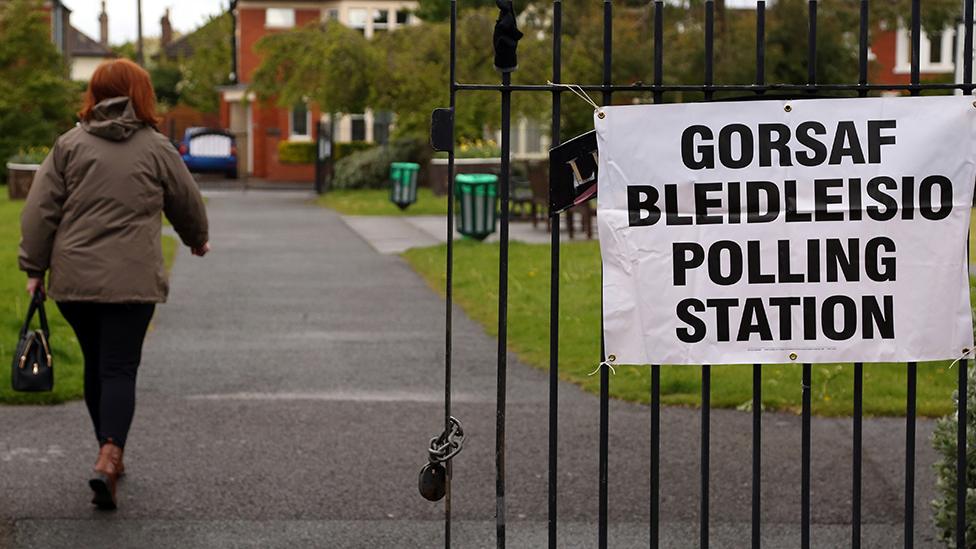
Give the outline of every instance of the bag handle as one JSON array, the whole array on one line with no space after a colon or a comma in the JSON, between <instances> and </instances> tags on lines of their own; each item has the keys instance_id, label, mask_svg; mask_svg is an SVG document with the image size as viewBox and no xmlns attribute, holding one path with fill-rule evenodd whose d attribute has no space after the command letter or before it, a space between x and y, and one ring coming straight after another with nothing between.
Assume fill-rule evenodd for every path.
<instances>
[{"instance_id":1,"label":"bag handle","mask_svg":"<svg viewBox=\"0 0 976 549\"><path fill-rule=\"evenodd\" d=\"M31 321L35 313L39 315L41 329L47 339L51 336L45 310L43 293L39 288L32 296L31 300L25 321L20 333L20 339L24 338L29 330Z\"/></svg>"}]
</instances>

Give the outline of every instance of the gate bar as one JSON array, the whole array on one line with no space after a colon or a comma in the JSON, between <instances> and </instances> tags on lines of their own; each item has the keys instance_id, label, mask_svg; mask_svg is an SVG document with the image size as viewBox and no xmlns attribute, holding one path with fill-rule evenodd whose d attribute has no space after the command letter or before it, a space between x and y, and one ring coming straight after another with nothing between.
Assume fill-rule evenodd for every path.
<instances>
[{"instance_id":1,"label":"gate bar","mask_svg":"<svg viewBox=\"0 0 976 549\"><path fill-rule=\"evenodd\" d=\"M651 411L650 442L650 483L649 548L658 549L660 542L660 525L659 521L660 495L660 365L654 363L651 367L650 407ZM663 82L663 57L664 45L663 32L664 4L663 0L655 0L654 7L654 84L659 87ZM663 103L663 94L659 91L653 93L653 100L655 104Z\"/></svg>"},{"instance_id":2,"label":"gate bar","mask_svg":"<svg viewBox=\"0 0 976 549\"><path fill-rule=\"evenodd\" d=\"M862 442L863 386L863 364L858 362L853 364L854 370L853 393L853 409L852 472L852 520L851 543L852 549L860 549L861 545ZM858 97L867 97L868 91L869 9L869 0L860 0L859 33L859 75L858 84L860 88L858 92Z\"/></svg>"},{"instance_id":3,"label":"gate bar","mask_svg":"<svg viewBox=\"0 0 976 549\"><path fill-rule=\"evenodd\" d=\"M810 549L810 481L811 447L811 377L812 364L804 363L802 367L802 401L801 434L801 549ZM818 5L817 0L810 0L808 4L808 81L809 91L814 94L817 84L817 13Z\"/></svg>"},{"instance_id":4,"label":"gate bar","mask_svg":"<svg viewBox=\"0 0 976 549\"><path fill-rule=\"evenodd\" d=\"M957 475L956 498L956 547L966 547L966 523L965 518L967 491L967 456L966 452L967 438L967 417L968 397L967 386L968 360L964 359L959 362L958 379L958 393L957 456L956 471ZM974 22L973 5L973 0L964 0L964 42L963 57L965 92L968 96L973 94L973 27Z\"/></svg>"},{"instance_id":5,"label":"gate bar","mask_svg":"<svg viewBox=\"0 0 976 549\"><path fill-rule=\"evenodd\" d=\"M812 86L808 84L787 84L773 83L760 86L753 84L715 84L705 85L683 84L665 84L659 85L634 83L610 85L594 84L580 84L578 89L586 91L603 92L607 91L616 92L729 92L760 93L772 91L785 92L838 92L887 91L909 91L922 88L935 91L963 90L968 92L974 86L960 83L928 83L917 86L909 84L853 84L823 83ZM546 84L516 84L505 87L496 84L456 83L454 88L460 91L499 91L506 89L513 91L553 91L554 86Z\"/></svg>"},{"instance_id":6,"label":"gate bar","mask_svg":"<svg viewBox=\"0 0 976 549\"><path fill-rule=\"evenodd\" d=\"M753 364L753 399L752 403L753 429L752 456L752 510L751 545L753 549L761 549L761 492L762 402L762 364ZM757 4L756 23L756 84L762 86L765 82L765 12L766 4L765 0L759 0Z\"/></svg>"},{"instance_id":7,"label":"gate bar","mask_svg":"<svg viewBox=\"0 0 976 549\"><path fill-rule=\"evenodd\" d=\"M448 154L447 183L448 191L446 270L445 291L445 398L444 433L450 433L451 421L452 385L453 327L453 254L454 250L453 239L455 219L454 173L455 165L454 138L454 126L452 123L452 146ZM453 468L451 459L445 463L445 482L444 533L445 549L451 549L451 525L452 495L451 484ZM450 39L451 43L449 64L450 80L453 85L456 79L456 36L457 4L456 0L450 0ZM450 107L453 114L456 106L456 90L452 84L450 92Z\"/></svg>"},{"instance_id":8,"label":"gate bar","mask_svg":"<svg viewBox=\"0 0 976 549\"><path fill-rule=\"evenodd\" d=\"M500 213L501 219L500 238L498 318L497 381L496 437L496 525L497 547L501 549L505 548L505 437L506 415L507 359L508 272L509 238L509 175L511 91L507 89L512 73L504 72L502 78L501 113L501 170L499 182L500 190Z\"/></svg>"},{"instance_id":9,"label":"gate bar","mask_svg":"<svg viewBox=\"0 0 976 549\"><path fill-rule=\"evenodd\" d=\"M907 367L906 437L905 448L905 499L904 522L904 544L907 549L912 549L914 540L914 509L915 475L916 416L917 362L908 362Z\"/></svg>"},{"instance_id":10,"label":"gate bar","mask_svg":"<svg viewBox=\"0 0 976 549\"><path fill-rule=\"evenodd\" d=\"M905 549L911 549L914 545L914 511L916 444L916 406L917 362L907 362L905 458L904 544ZM920 82L920 49L921 27L921 0L912 0L911 9L911 83L917 87ZM920 90L916 88L910 91L912 96L920 96Z\"/></svg>"},{"instance_id":11,"label":"gate bar","mask_svg":"<svg viewBox=\"0 0 976 549\"><path fill-rule=\"evenodd\" d=\"M600 389L599 478L599 510L598 545L600 549L607 549L608 543L608 479L609 425L609 367L602 365L606 360L605 340L603 326L603 305L601 297ZM611 93L609 89L612 79L612 0L604 0L603 9L603 91L602 104L611 105Z\"/></svg>"},{"instance_id":12,"label":"gate bar","mask_svg":"<svg viewBox=\"0 0 976 549\"><path fill-rule=\"evenodd\" d=\"M809 549L810 545L810 474L811 452L811 376L812 364L804 363L802 367L802 407L801 430L801 549Z\"/></svg>"},{"instance_id":13,"label":"gate bar","mask_svg":"<svg viewBox=\"0 0 976 549\"><path fill-rule=\"evenodd\" d=\"M558 468L558 377L559 325L560 255L560 215L553 216L546 212L551 234L550 249L550 315L549 338L550 347L549 364L549 419L548 524L548 549L556 549L558 512L557 506ZM552 83L561 83L561 0L553 0L553 56ZM560 144L561 88L557 87L552 93L551 143L554 148Z\"/></svg>"},{"instance_id":14,"label":"gate bar","mask_svg":"<svg viewBox=\"0 0 976 549\"><path fill-rule=\"evenodd\" d=\"M854 364L853 426L853 435L852 488L852 549L860 549L861 543L861 521L862 461L862 423L863 401L863 364L859 362Z\"/></svg>"},{"instance_id":15,"label":"gate bar","mask_svg":"<svg viewBox=\"0 0 976 549\"><path fill-rule=\"evenodd\" d=\"M700 545L701 549L707 549L709 545L709 482L710 460L710 386L711 380L710 371L711 365L702 365L701 394L702 403L701 412L701 436L700 459Z\"/></svg>"},{"instance_id":16,"label":"gate bar","mask_svg":"<svg viewBox=\"0 0 976 549\"><path fill-rule=\"evenodd\" d=\"M709 548L709 487L710 465L710 395L711 365L702 365L701 370L701 430L700 463L700 548L705 549ZM713 67L714 63L714 0L707 0L705 4L705 53L704 68L705 100L709 101L713 99L714 92L708 88L714 83Z\"/></svg>"},{"instance_id":17,"label":"gate bar","mask_svg":"<svg viewBox=\"0 0 976 549\"><path fill-rule=\"evenodd\" d=\"M956 498L956 547L966 547L966 514L967 482L967 456L966 452L967 438L967 417L968 397L967 386L968 360L964 359L959 362L958 373L958 400L957 453L956 471L957 475Z\"/></svg>"}]
</instances>

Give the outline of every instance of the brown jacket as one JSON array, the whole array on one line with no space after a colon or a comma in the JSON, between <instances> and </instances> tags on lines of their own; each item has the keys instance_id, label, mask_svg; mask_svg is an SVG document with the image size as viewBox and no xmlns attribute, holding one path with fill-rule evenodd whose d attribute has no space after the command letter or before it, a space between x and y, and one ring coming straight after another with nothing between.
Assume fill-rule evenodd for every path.
<instances>
[{"instance_id":1,"label":"brown jacket","mask_svg":"<svg viewBox=\"0 0 976 549\"><path fill-rule=\"evenodd\" d=\"M185 245L198 248L208 241L208 224L204 204L196 185L177 151L167 138L136 118L128 98L120 97L103 101L96 106L90 119L60 136L36 174L21 217L22 238L19 251L19 267L31 276L40 277L50 269L48 296L58 301L119 302L165 302L169 290L161 249L161 213L165 213Z\"/></svg>"}]
</instances>

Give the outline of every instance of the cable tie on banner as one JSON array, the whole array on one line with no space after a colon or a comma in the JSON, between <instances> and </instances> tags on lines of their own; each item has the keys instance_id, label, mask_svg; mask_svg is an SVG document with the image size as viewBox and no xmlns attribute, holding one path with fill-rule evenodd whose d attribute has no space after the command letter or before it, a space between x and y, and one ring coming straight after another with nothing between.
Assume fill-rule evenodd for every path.
<instances>
[{"instance_id":1,"label":"cable tie on banner","mask_svg":"<svg viewBox=\"0 0 976 549\"><path fill-rule=\"evenodd\" d=\"M599 372L604 366L608 367L613 375L616 375L616 371L611 363L607 361L604 361L599 364L595 370L588 374L588 377L594 375Z\"/></svg>"},{"instance_id":2,"label":"cable tie on banner","mask_svg":"<svg viewBox=\"0 0 976 549\"><path fill-rule=\"evenodd\" d=\"M591 105L598 114L601 119L605 117L605 114L600 105L593 101L592 99L580 85L576 84L571 84L555 83L547 79L547 84L551 86L562 87L566 88L588 104Z\"/></svg>"},{"instance_id":3,"label":"cable tie on banner","mask_svg":"<svg viewBox=\"0 0 976 549\"><path fill-rule=\"evenodd\" d=\"M962 360L973 356L976 352L976 348L970 349L965 347L961 356L957 358L949 365L948 369L951 370L956 364Z\"/></svg>"}]
</instances>

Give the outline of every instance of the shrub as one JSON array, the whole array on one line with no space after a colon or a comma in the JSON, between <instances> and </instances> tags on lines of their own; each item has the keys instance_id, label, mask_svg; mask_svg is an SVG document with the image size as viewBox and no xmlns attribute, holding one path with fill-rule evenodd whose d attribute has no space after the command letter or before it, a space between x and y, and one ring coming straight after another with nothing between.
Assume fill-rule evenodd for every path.
<instances>
[{"instance_id":1,"label":"shrub","mask_svg":"<svg viewBox=\"0 0 976 549\"><path fill-rule=\"evenodd\" d=\"M363 141L352 141L348 142L333 143L333 161L337 162L342 159L358 152L365 151L375 148L377 146L375 143Z\"/></svg>"},{"instance_id":2,"label":"shrub","mask_svg":"<svg viewBox=\"0 0 976 549\"><path fill-rule=\"evenodd\" d=\"M418 182L423 182L425 169L430 157L430 149L427 143L420 140L405 139L391 142L390 144L376 147L350 155L335 163L335 172L331 187L337 189L370 189L385 188L389 180L390 163L404 161L415 162L421 165L421 172L418 176Z\"/></svg>"},{"instance_id":3,"label":"shrub","mask_svg":"<svg viewBox=\"0 0 976 549\"><path fill-rule=\"evenodd\" d=\"M957 408L957 413L938 420L933 435L933 444L939 456L935 466L937 481L937 498L933 502L934 518L940 539L949 547L955 548L956 505L956 473L958 392L954 396ZM966 536L968 549L976 547L976 470L976 366L969 368L968 377L967 414L967 489L965 507Z\"/></svg>"},{"instance_id":4,"label":"shrub","mask_svg":"<svg viewBox=\"0 0 976 549\"><path fill-rule=\"evenodd\" d=\"M46 146L37 146L33 147L22 148L15 154L10 157L7 161L11 163L28 164L41 164L48 154L50 150L50 148Z\"/></svg>"},{"instance_id":5,"label":"shrub","mask_svg":"<svg viewBox=\"0 0 976 549\"><path fill-rule=\"evenodd\" d=\"M312 142L280 141L278 144L278 155L280 163L289 164L307 164L315 162L316 144Z\"/></svg>"}]
</instances>

